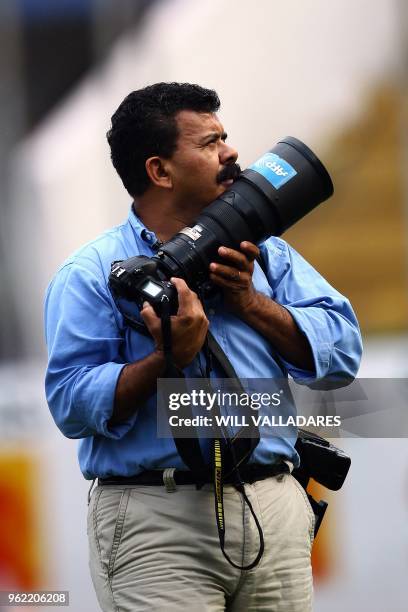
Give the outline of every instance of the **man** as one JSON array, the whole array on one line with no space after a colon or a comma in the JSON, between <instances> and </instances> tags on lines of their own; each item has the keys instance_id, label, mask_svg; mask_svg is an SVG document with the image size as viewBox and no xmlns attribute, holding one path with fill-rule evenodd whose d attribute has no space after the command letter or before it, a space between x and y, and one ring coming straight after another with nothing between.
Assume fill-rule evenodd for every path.
<instances>
[{"instance_id":1,"label":"man","mask_svg":"<svg viewBox=\"0 0 408 612\"><path fill-rule=\"evenodd\" d=\"M214 516L214 498L210 482L197 489L172 440L156 438L156 382L165 370L160 320L147 302L140 314L151 335L147 336L128 326L123 312L107 288L111 262L140 254L152 256L160 243L194 221L199 212L232 184L239 174L236 151L226 142L227 136L216 114L220 104L216 93L193 84L161 83L130 93L114 114L108 136L113 164L134 201L127 222L107 232L68 259L52 281L46 296L46 331L49 359L46 381L47 399L56 423L67 437L80 438L79 461L85 479L100 479L91 499L88 517L91 574L102 610L169 610L220 611L265 610L297 612L311 610L312 588L310 552L313 539L314 517L304 491L289 473L277 474L276 465L297 465L299 460L291 439L262 437L250 460L256 476L244 488L262 524L266 549L261 564L245 573L229 565L221 553ZM182 279L172 279L178 293L179 308L171 323L175 364L189 377L203 377L206 369L202 348L209 327L240 378L281 378L282 368L297 381L308 385L328 376L355 377L362 349L358 326L350 304L281 239L271 238L260 246L267 271L266 277L256 261L259 247L243 241L238 252L221 246L219 253L222 263L210 263L210 278L222 291L207 310ZM238 566L252 561L259 547L258 531L237 490L225 485L226 551ZM177 468L169 487L155 482L154 475L168 485L169 468Z\"/></svg>"}]
</instances>

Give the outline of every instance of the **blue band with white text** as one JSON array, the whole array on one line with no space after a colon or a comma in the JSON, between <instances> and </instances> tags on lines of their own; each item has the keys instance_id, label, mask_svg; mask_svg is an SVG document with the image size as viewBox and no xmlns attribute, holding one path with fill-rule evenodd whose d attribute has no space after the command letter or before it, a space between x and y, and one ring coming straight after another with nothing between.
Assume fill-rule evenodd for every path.
<instances>
[{"instance_id":1,"label":"blue band with white text","mask_svg":"<svg viewBox=\"0 0 408 612\"><path fill-rule=\"evenodd\" d=\"M272 185L275 189L279 189L283 185L295 176L297 172L289 163L274 153L269 152L265 154L248 168L262 174Z\"/></svg>"}]
</instances>

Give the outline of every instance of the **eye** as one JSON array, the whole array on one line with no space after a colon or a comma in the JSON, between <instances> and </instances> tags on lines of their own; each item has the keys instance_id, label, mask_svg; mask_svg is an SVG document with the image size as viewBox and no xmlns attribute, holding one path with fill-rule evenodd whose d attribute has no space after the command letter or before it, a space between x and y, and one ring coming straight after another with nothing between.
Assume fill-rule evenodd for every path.
<instances>
[{"instance_id":1,"label":"eye","mask_svg":"<svg viewBox=\"0 0 408 612\"><path fill-rule=\"evenodd\" d=\"M217 144L218 144L219 141L225 142L227 138L227 134L225 133L223 133L219 135L214 135L214 137L202 146L207 147L212 147Z\"/></svg>"}]
</instances>

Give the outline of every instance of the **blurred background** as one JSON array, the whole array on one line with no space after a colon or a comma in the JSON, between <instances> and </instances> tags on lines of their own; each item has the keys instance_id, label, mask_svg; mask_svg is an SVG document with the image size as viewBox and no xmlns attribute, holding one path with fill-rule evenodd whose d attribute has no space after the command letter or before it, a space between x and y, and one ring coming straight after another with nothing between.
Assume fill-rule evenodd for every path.
<instances>
[{"instance_id":1,"label":"blurred background","mask_svg":"<svg viewBox=\"0 0 408 612\"><path fill-rule=\"evenodd\" d=\"M58 266L74 249L127 217L130 200L111 166L105 137L111 115L129 91L157 81L191 81L217 90L223 103L220 116L244 168L287 134L300 138L318 154L332 174L336 195L283 236L338 289L350 297L362 327L365 349L361 377L408 378L408 5L405 0L302 0L259 0L253 3L237 0L4 0L0 2L1 53L0 58L0 499L0 590L69 589L71 610L96 612L98 608L87 566L86 513L88 483L83 480L76 461L76 442L63 438L50 418L42 390L46 353L43 336L42 309L45 288ZM405 587L408 563L408 446L403 439L366 439L349 437L337 442L352 456L352 469L341 492L314 491L331 502L313 551L316 612L407 610Z\"/></svg>"}]
</instances>

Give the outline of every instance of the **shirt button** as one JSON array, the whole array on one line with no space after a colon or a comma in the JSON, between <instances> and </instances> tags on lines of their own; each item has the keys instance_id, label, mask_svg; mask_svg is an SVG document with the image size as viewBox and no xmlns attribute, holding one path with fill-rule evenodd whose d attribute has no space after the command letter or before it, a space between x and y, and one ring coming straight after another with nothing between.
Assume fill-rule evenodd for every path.
<instances>
[{"instance_id":1,"label":"shirt button","mask_svg":"<svg viewBox=\"0 0 408 612\"><path fill-rule=\"evenodd\" d=\"M153 233L145 230L143 230L142 235L143 238L146 242L151 243L155 240L155 237Z\"/></svg>"}]
</instances>

